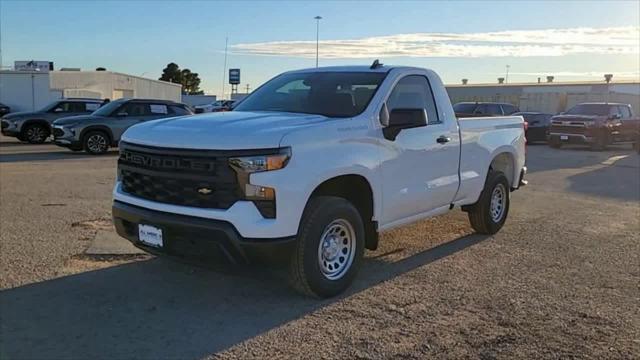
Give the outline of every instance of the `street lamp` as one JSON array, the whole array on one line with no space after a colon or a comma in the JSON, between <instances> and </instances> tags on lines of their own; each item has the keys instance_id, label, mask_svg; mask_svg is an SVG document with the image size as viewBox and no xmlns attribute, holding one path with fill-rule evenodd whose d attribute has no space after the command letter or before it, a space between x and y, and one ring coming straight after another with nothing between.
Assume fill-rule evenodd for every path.
<instances>
[{"instance_id":1,"label":"street lamp","mask_svg":"<svg viewBox=\"0 0 640 360\"><path fill-rule=\"evenodd\" d=\"M318 67L319 51L319 23L322 18L321 16L317 16L313 18L316 19L317 24L316 39L316 68Z\"/></svg>"}]
</instances>

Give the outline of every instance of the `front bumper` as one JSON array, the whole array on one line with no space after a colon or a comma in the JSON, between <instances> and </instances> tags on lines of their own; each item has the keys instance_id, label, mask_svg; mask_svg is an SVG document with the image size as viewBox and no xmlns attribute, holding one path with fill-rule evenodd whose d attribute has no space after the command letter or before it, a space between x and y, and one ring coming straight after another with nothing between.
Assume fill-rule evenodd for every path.
<instances>
[{"instance_id":1,"label":"front bumper","mask_svg":"<svg viewBox=\"0 0 640 360\"><path fill-rule=\"evenodd\" d=\"M564 143L575 144L588 144L593 142L594 138L587 136L583 134L579 134L557 133L549 133L549 140L557 140Z\"/></svg>"},{"instance_id":2,"label":"front bumper","mask_svg":"<svg viewBox=\"0 0 640 360\"><path fill-rule=\"evenodd\" d=\"M55 125L53 126L54 144L59 146L69 148L81 148L82 146L81 142L75 138L75 132L73 132L68 128L60 126Z\"/></svg>"},{"instance_id":3,"label":"front bumper","mask_svg":"<svg viewBox=\"0 0 640 360\"><path fill-rule=\"evenodd\" d=\"M132 242L136 246L150 253L178 256L190 259L207 261L221 256L233 263L247 263L257 260L265 260L269 261L286 259L294 247L296 240L295 236L280 238L263 238L259 239L242 237L231 223L225 221L208 219L162 212L131 205L114 200L112 208L113 221L118 234ZM163 230L164 247L161 249L147 246L141 243L138 238L138 224L152 225Z\"/></svg>"},{"instance_id":4,"label":"front bumper","mask_svg":"<svg viewBox=\"0 0 640 360\"><path fill-rule=\"evenodd\" d=\"M6 120L2 120L0 124L1 131L0 131L3 135L12 137L16 137L18 136L20 132L17 126L17 125Z\"/></svg>"}]
</instances>

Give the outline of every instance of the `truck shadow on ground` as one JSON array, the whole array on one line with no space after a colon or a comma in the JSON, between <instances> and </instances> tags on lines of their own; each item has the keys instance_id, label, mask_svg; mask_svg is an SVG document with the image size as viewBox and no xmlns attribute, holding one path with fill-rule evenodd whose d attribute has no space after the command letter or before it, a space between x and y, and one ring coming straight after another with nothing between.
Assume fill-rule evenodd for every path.
<instances>
[{"instance_id":1,"label":"truck shadow on ground","mask_svg":"<svg viewBox=\"0 0 640 360\"><path fill-rule=\"evenodd\" d=\"M384 262L377 257L367 259L358 279L352 288L340 298L320 301L299 296L288 287L284 274L279 271L266 272L259 269L244 270L239 274L221 273L158 258L70 276L7 290L0 292L0 358L11 358L170 358L193 359L218 352L380 283L470 247L488 238L480 235L470 235L453 240L392 263Z\"/></svg>"},{"instance_id":2,"label":"truck shadow on ground","mask_svg":"<svg viewBox=\"0 0 640 360\"><path fill-rule=\"evenodd\" d=\"M83 159L94 159L98 158L118 155L118 150L112 150L103 155L93 155L83 152L74 152L67 150L60 150L62 151L34 152L16 153L0 154L0 163L28 162L33 161L46 161L63 160L76 159L74 160Z\"/></svg>"}]
</instances>

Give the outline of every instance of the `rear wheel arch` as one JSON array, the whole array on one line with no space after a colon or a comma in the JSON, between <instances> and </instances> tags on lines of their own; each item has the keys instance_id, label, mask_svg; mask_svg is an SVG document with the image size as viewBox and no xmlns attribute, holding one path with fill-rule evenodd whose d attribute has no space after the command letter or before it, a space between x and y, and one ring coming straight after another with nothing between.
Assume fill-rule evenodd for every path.
<instances>
[{"instance_id":1,"label":"rear wheel arch","mask_svg":"<svg viewBox=\"0 0 640 360\"><path fill-rule=\"evenodd\" d=\"M509 152L501 152L494 156L489 166L488 172L494 171L501 172L506 176L510 187L513 188L516 184L517 180L517 176L515 168L515 159L513 154Z\"/></svg>"},{"instance_id":2,"label":"rear wheel arch","mask_svg":"<svg viewBox=\"0 0 640 360\"><path fill-rule=\"evenodd\" d=\"M368 180L363 175L350 174L333 177L326 180L321 183L314 189L309 198L305 207L305 210L313 198L321 196L333 196L345 199L354 205L359 212L365 227L365 247L370 250L377 250L378 243L377 222L373 220L375 206L373 188Z\"/></svg>"}]
</instances>

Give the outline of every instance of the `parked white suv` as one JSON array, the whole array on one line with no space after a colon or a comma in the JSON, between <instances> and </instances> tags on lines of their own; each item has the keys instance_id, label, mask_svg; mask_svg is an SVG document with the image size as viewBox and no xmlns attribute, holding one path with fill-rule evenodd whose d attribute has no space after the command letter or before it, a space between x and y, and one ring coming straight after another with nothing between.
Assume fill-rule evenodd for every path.
<instances>
[{"instance_id":1,"label":"parked white suv","mask_svg":"<svg viewBox=\"0 0 640 360\"><path fill-rule=\"evenodd\" d=\"M317 68L284 73L264 84L230 112L157 120L131 127L122 137L118 167L119 175L114 189L113 217L118 233L149 252L197 257L217 249L234 262L246 261L266 254L286 257L289 261L292 284L303 293L320 297L329 297L342 292L353 280L362 262L364 249L377 249L379 232L441 214L459 206L468 213L472 225L479 233L494 234L504 225L508 213L510 192L523 184L526 171L523 119L519 117L456 119L444 86L435 72L419 68L382 66L376 63L370 67L361 66Z\"/></svg>"}]
</instances>

